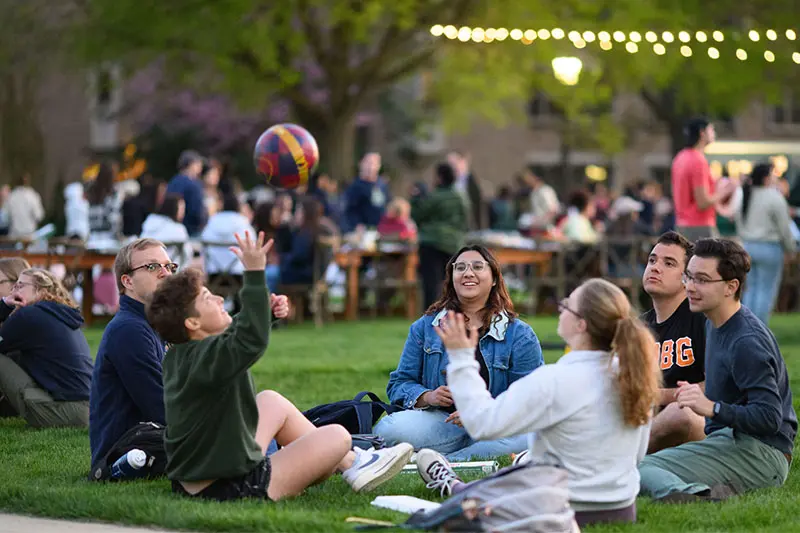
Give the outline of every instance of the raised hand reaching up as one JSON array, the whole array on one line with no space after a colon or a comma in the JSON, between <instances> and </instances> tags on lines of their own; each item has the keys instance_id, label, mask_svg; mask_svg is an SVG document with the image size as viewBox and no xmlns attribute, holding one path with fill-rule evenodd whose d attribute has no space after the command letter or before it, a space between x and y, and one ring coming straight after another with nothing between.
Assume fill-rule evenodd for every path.
<instances>
[{"instance_id":1,"label":"raised hand reaching up","mask_svg":"<svg viewBox=\"0 0 800 533\"><path fill-rule=\"evenodd\" d=\"M239 259L247 271L262 271L266 268L267 260L267 254L273 245L273 240L271 239L265 243L265 237L264 232L259 232L256 241L252 240L249 231L245 231L243 239L238 233L234 235L239 246L230 247L230 249Z\"/></svg>"}]
</instances>

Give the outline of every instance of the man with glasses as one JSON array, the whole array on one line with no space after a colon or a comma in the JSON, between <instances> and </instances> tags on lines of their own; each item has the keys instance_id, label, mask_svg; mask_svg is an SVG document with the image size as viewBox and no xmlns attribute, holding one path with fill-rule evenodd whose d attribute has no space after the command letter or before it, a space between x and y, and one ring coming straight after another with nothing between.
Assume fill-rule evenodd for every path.
<instances>
[{"instance_id":1,"label":"man with glasses","mask_svg":"<svg viewBox=\"0 0 800 533\"><path fill-rule=\"evenodd\" d=\"M701 313L691 311L682 278L686 267L693 252L693 245L679 233L671 231L661 235L649 255L643 278L643 288L652 300L653 309L643 314L641 318L651 329L656 339L659 363L663 379L658 412L652 424L648 448L648 453L654 453L662 449L705 438L705 419L689 409L681 409L675 400L679 382L697 383L703 388L705 379L705 339L706 317Z\"/></svg>"},{"instance_id":2,"label":"man with glasses","mask_svg":"<svg viewBox=\"0 0 800 533\"><path fill-rule=\"evenodd\" d=\"M145 308L156 289L165 278L177 272L179 266L170 260L163 243L155 239L145 238L136 240L122 247L115 259L114 271L120 296L120 309L105 328L96 356L90 399L90 442L93 466L108 453L124 433L141 422L165 423L162 375L162 362L165 352L165 344L146 319ZM288 301L285 296L271 295L272 310L277 319L288 316Z\"/></svg>"},{"instance_id":3,"label":"man with glasses","mask_svg":"<svg viewBox=\"0 0 800 533\"><path fill-rule=\"evenodd\" d=\"M741 305L740 299L750 264L750 257L738 243L724 239L702 239L697 242L683 278L691 311L704 313L708 320L707 335L706 390L696 384L679 382L675 400L682 409L689 409L706 419L706 439L663 450L645 457L639 465L642 492L662 501L676 503L701 500L716 500L754 489L783 485L788 474L797 427L797 418L793 406L786 367L774 335L750 310Z\"/></svg>"}]
</instances>

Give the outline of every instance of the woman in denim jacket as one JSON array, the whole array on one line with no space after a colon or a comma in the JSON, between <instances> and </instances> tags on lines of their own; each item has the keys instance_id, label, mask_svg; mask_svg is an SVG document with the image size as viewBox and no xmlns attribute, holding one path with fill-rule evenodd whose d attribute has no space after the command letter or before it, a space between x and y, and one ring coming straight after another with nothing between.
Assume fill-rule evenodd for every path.
<instances>
[{"instance_id":1,"label":"woman in denim jacket","mask_svg":"<svg viewBox=\"0 0 800 533\"><path fill-rule=\"evenodd\" d=\"M470 326L479 330L480 340L475 354L480 364L482 376L494 398L502 393L513 383L543 364L542 351L537 337L529 325L517 318L497 261L489 251L481 246L466 246L448 261L443 295L412 325L397 369L390 374L387 391L390 402L408 409L383 418L373 431L384 438L388 445L403 442L411 443L416 449L429 448L441 452L454 461L493 457L527 450L527 435L491 441L475 442L463 428L446 382L447 354L441 340L434 330L448 310L457 310L464 314Z\"/></svg>"}]
</instances>

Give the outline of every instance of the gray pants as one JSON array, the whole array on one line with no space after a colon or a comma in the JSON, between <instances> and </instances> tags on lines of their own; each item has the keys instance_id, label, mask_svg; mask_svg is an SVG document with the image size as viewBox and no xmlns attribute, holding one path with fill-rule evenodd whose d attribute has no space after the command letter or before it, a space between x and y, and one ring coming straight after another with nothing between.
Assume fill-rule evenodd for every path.
<instances>
[{"instance_id":1,"label":"gray pants","mask_svg":"<svg viewBox=\"0 0 800 533\"><path fill-rule=\"evenodd\" d=\"M720 236L715 226L676 226L676 231L690 241L693 242L703 238L715 238Z\"/></svg>"},{"instance_id":2,"label":"gray pants","mask_svg":"<svg viewBox=\"0 0 800 533\"><path fill-rule=\"evenodd\" d=\"M89 417L89 401L64 402L54 400L48 392L43 389L12 359L5 355L0 355L0 404L4 404L2 411L6 414L16 414L25 419L27 423L36 428L63 427L88 427Z\"/></svg>"},{"instance_id":3,"label":"gray pants","mask_svg":"<svg viewBox=\"0 0 800 533\"><path fill-rule=\"evenodd\" d=\"M738 493L760 488L780 486L786 481L790 463L782 452L750 436L736 433L730 427L714 432L701 441L687 443L674 448L668 448L647 456L638 464L641 478L641 494L646 494L658 499L675 492L695 494L708 490L715 485L728 485Z\"/></svg>"}]
</instances>

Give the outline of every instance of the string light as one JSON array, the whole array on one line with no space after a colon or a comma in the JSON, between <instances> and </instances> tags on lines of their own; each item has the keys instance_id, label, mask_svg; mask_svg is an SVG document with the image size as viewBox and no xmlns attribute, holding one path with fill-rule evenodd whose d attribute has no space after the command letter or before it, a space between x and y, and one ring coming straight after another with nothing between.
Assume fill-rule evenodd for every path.
<instances>
[{"instance_id":1,"label":"string light","mask_svg":"<svg viewBox=\"0 0 800 533\"><path fill-rule=\"evenodd\" d=\"M653 50L655 54L659 55L663 55L666 53L666 49L664 45L660 43L656 43L653 47Z\"/></svg>"},{"instance_id":2,"label":"string light","mask_svg":"<svg viewBox=\"0 0 800 533\"><path fill-rule=\"evenodd\" d=\"M671 43L674 41L674 37L672 33L668 31L666 31L662 33L662 40L667 43Z\"/></svg>"},{"instance_id":3,"label":"string light","mask_svg":"<svg viewBox=\"0 0 800 533\"><path fill-rule=\"evenodd\" d=\"M775 57L774 53L767 49L764 53L764 57L766 61L770 62L774 62L775 61Z\"/></svg>"},{"instance_id":4,"label":"string light","mask_svg":"<svg viewBox=\"0 0 800 533\"><path fill-rule=\"evenodd\" d=\"M524 38L529 41L531 41L531 42L537 38L537 34L534 30L530 29L529 29L524 32Z\"/></svg>"},{"instance_id":5,"label":"string light","mask_svg":"<svg viewBox=\"0 0 800 533\"><path fill-rule=\"evenodd\" d=\"M750 30L748 35L751 40L755 42L759 41L760 37L758 32L755 30Z\"/></svg>"},{"instance_id":6,"label":"string light","mask_svg":"<svg viewBox=\"0 0 800 533\"><path fill-rule=\"evenodd\" d=\"M537 34L540 39L545 40L549 39L550 35L550 34L549 30L545 29L540 29Z\"/></svg>"},{"instance_id":7,"label":"string light","mask_svg":"<svg viewBox=\"0 0 800 533\"><path fill-rule=\"evenodd\" d=\"M474 28L472 31L471 36L473 41L476 42L480 42L484 40L485 34L484 30L481 28Z\"/></svg>"},{"instance_id":8,"label":"string light","mask_svg":"<svg viewBox=\"0 0 800 533\"><path fill-rule=\"evenodd\" d=\"M724 35L721 31L717 30L712 33L712 35L713 39L718 42L723 42L724 40Z\"/></svg>"},{"instance_id":9,"label":"string light","mask_svg":"<svg viewBox=\"0 0 800 533\"><path fill-rule=\"evenodd\" d=\"M470 40L471 36L471 29L468 27L461 27L458 32L458 39L463 42Z\"/></svg>"},{"instance_id":10,"label":"string light","mask_svg":"<svg viewBox=\"0 0 800 533\"><path fill-rule=\"evenodd\" d=\"M606 31L602 31L598 33L598 38L601 42L606 41L604 42L609 42L611 39L611 35Z\"/></svg>"},{"instance_id":11,"label":"string light","mask_svg":"<svg viewBox=\"0 0 800 533\"><path fill-rule=\"evenodd\" d=\"M634 31L629 34L629 40L635 43L641 42L642 38L641 34L638 32Z\"/></svg>"},{"instance_id":12,"label":"string light","mask_svg":"<svg viewBox=\"0 0 800 533\"><path fill-rule=\"evenodd\" d=\"M563 29L559 28L554 28L551 32L552 37L557 40L563 39L565 35L565 33Z\"/></svg>"},{"instance_id":13,"label":"string light","mask_svg":"<svg viewBox=\"0 0 800 533\"><path fill-rule=\"evenodd\" d=\"M648 31L645 35L645 39L649 42L651 43L655 43L658 39L658 35L656 33L652 31Z\"/></svg>"},{"instance_id":14,"label":"string light","mask_svg":"<svg viewBox=\"0 0 800 533\"><path fill-rule=\"evenodd\" d=\"M452 25L447 25L444 29L444 34L447 38L452 40L456 38L458 34L458 30Z\"/></svg>"},{"instance_id":15,"label":"string light","mask_svg":"<svg viewBox=\"0 0 800 533\"><path fill-rule=\"evenodd\" d=\"M499 41L504 41L509 35L509 31L505 28L500 28L496 30L495 38Z\"/></svg>"},{"instance_id":16,"label":"string light","mask_svg":"<svg viewBox=\"0 0 800 533\"><path fill-rule=\"evenodd\" d=\"M626 43L625 47L628 52L632 54L638 52L638 45L634 42L630 41Z\"/></svg>"},{"instance_id":17,"label":"string light","mask_svg":"<svg viewBox=\"0 0 800 533\"><path fill-rule=\"evenodd\" d=\"M605 51L607 51L611 50L613 46L611 42L607 40L601 40L599 44L600 48Z\"/></svg>"},{"instance_id":18,"label":"string light","mask_svg":"<svg viewBox=\"0 0 800 533\"><path fill-rule=\"evenodd\" d=\"M691 37L689 33L685 31L681 31L678 35L679 40L684 43L688 43L691 39Z\"/></svg>"},{"instance_id":19,"label":"string light","mask_svg":"<svg viewBox=\"0 0 800 533\"><path fill-rule=\"evenodd\" d=\"M746 51L740 48L741 49L737 49L736 53L736 57L740 60L742 61L746 60L748 56Z\"/></svg>"},{"instance_id":20,"label":"string light","mask_svg":"<svg viewBox=\"0 0 800 533\"><path fill-rule=\"evenodd\" d=\"M787 39L792 41L796 40L797 36L795 31L791 29L787 30L786 31L786 37Z\"/></svg>"},{"instance_id":21,"label":"string light","mask_svg":"<svg viewBox=\"0 0 800 533\"><path fill-rule=\"evenodd\" d=\"M680 51L681 55L685 57L690 57L692 54L692 50L689 46L683 45L685 46L681 46Z\"/></svg>"},{"instance_id":22,"label":"string light","mask_svg":"<svg viewBox=\"0 0 800 533\"><path fill-rule=\"evenodd\" d=\"M438 24L431 27L430 32L432 35L437 37L442 35L444 32L444 27Z\"/></svg>"},{"instance_id":23,"label":"string light","mask_svg":"<svg viewBox=\"0 0 800 533\"><path fill-rule=\"evenodd\" d=\"M523 34L522 30L518 29L512 29L509 34L512 40L519 40L523 38Z\"/></svg>"},{"instance_id":24,"label":"string light","mask_svg":"<svg viewBox=\"0 0 800 533\"><path fill-rule=\"evenodd\" d=\"M795 63L800 64L800 53L796 52L795 51L792 55L792 59Z\"/></svg>"},{"instance_id":25,"label":"string light","mask_svg":"<svg viewBox=\"0 0 800 533\"><path fill-rule=\"evenodd\" d=\"M489 43L495 40L497 32L494 28L490 28L485 31L485 35L484 42Z\"/></svg>"},{"instance_id":26,"label":"string light","mask_svg":"<svg viewBox=\"0 0 800 533\"><path fill-rule=\"evenodd\" d=\"M613 37L615 41L620 42L620 43L625 41L626 37L624 32L620 31L616 31L613 33Z\"/></svg>"},{"instance_id":27,"label":"string light","mask_svg":"<svg viewBox=\"0 0 800 533\"><path fill-rule=\"evenodd\" d=\"M704 43L706 42L708 38L705 32L701 31L697 31L695 37L698 42Z\"/></svg>"},{"instance_id":28,"label":"string light","mask_svg":"<svg viewBox=\"0 0 800 533\"><path fill-rule=\"evenodd\" d=\"M773 41L777 40L777 33L775 30L769 29L766 33L766 37L771 41Z\"/></svg>"},{"instance_id":29,"label":"string light","mask_svg":"<svg viewBox=\"0 0 800 533\"><path fill-rule=\"evenodd\" d=\"M709 57L713 59L717 59L720 57L720 53L718 49L714 47L709 47L708 52Z\"/></svg>"},{"instance_id":30,"label":"string light","mask_svg":"<svg viewBox=\"0 0 800 533\"><path fill-rule=\"evenodd\" d=\"M580 32L573 30L574 31L570 31L568 35L568 39L573 42L581 39L581 35Z\"/></svg>"},{"instance_id":31,"label":"string light","mask_svg":"<svg viewBox=\"0 0 800 533\"><path fill-rule=\"evenodd\" d=\"M596 37L594 33L590 31L585 31L582 35L584 41L588 43L594 42Z\"/></svg>"},{"instance_id":32,"label":"string light","mask_svg":"<svg viewBox=\"0 0 800 533\"><path fill-rule=\"evenodd\" d=\"M580 39L574 41L573 43L576 48L581 49L585 48L586 46L586 42L582 39L578 38Z\"/></svg>"}]
</instances>

